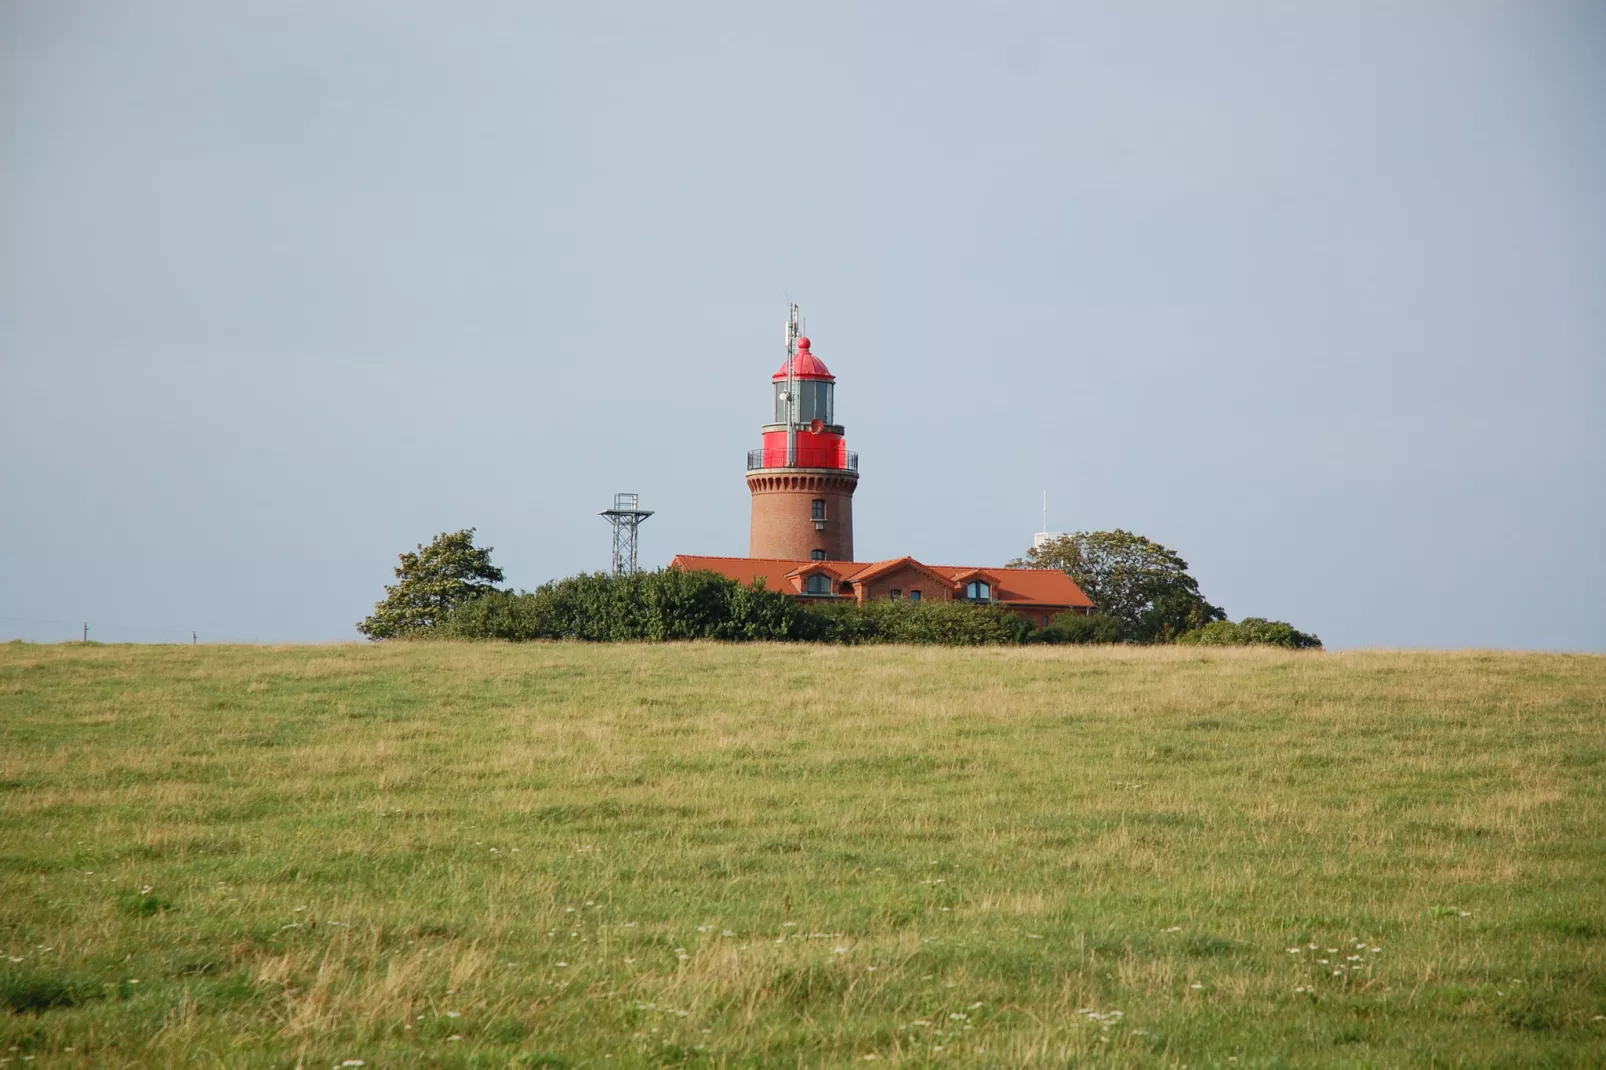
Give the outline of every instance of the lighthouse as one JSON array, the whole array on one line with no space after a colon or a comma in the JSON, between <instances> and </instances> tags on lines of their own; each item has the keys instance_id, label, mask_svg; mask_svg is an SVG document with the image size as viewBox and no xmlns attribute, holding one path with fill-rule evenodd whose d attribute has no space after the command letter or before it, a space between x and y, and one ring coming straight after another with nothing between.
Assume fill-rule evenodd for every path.
<instances>
[{"instance_id":1,"label":"lighthouse","mask_svg":"<svg viewBox=\"0 0 1606 1070\"><path fill-rule=\"evenodd\" d=\"M746 480L751 494L750 556L743 558L676 554L670 566L689 572L714 573L740 584L764 589L806 603L890 601L961 602L1001 606L1044 628L1060 613L1089 614L1094 604L1063 570L928 565L907 556L864 562L854 561L852 505L859 476L858 456L846 449L845 428L835 420L835 378L801 332L797 306L792 304L786 327L786 361L772 376L772 419L762 426L762 447L748 452Z\"/></svg>"},{"instance_id":2,"label":"lighthouse","mask_svg":"<svg viewBox=\"0 0 1606 1070\"><path fill-rule=\"evenodd\" d=\"M852 498L858 482L858 457L846 449L845 428L836 422L834 404L835 377L812 351L810 338L800 335L797 305L791 305L786 332L786 361L772 377L773 419L762 427L762 447L748 453L746 479L751 496L750 558L853 561Z\"/></svg>"}]
</instances>

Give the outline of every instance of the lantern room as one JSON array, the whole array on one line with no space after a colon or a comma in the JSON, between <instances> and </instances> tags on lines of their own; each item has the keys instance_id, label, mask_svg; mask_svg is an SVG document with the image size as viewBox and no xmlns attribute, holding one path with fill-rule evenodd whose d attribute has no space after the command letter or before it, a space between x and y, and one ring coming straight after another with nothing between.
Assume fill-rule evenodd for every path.
<instances>
[{"instance_id":1,"label":"lantern room","mask_svg":"<svg viewBox=\"0 0 1606 1070\"><path fill-rule=\"evenodd\" d=\"M789 360L793 367L792 383L797 393L796 421L800 425L810 425L817 419L828 425L834 424L834 378L821 360L812 354L810 338L802 337L797 342L797 354ZM787 420L788 367L784 362L782 367L772 378L774 382L774 423L785 424Z\"/></svg>"},{"instance_id":2,"label":"lantern room","mask_svg":"<svg viewBox=\"0 0 1606 1070\"><path fill-rule=\"evenodd\" d=\"M763 449L749 452L748 469L791 467L842 470L857 470L857 457L846 449L843 427L836 423L834 404L835 379L826 366L812 351L809 337L799 337L795 354L772 376L773 388L772 421L763 427ZM795 453L789 447L789 432L796 437ZM788 421L789 401L792 415ZM789 390L796 396L789 399Z\"/></svg>"}]
</instances>

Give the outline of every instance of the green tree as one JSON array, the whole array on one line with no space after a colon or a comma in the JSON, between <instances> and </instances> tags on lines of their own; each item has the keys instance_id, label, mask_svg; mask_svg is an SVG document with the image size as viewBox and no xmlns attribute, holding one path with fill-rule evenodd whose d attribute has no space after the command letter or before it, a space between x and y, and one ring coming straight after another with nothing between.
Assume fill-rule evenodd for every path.
<instances>
[{"instance_id":1,"label":"green tree","mask_svg":"<svg viewBox=\"0 0 1606 1070\"><path fill-rule=\"evenodd\" d=\"M1170 642L1182 634L1226 617L1224 610L1207 602L1201 594L1196 580L1189 574L1187 562L1170 549L1142 536L1119 529L1113 531L1079 532L1059 537L1029 550L1025 558L1010 561L1010 567L1058 568L1068 573L1094 603L1099 614L1120 621L1125 640L1144 643Z\"/></svg>"},{"instance_id":2,"label":"green tree","mask_svg":"<svg viewBox=\"0 0 1606 1070\"><path fill-rule=\"evenodd\" d=\"M433 628L456 608L495 590L494 584L504 581L503 571L490 563L491 547L478 548L473 545L474 528L438 535L430 544L399 555L400 565L394 570L398 583L386 586L386 597L376 605L374 613L356 626L361 633L374 640L409 637Z\"/></svg>"}]
</instances>

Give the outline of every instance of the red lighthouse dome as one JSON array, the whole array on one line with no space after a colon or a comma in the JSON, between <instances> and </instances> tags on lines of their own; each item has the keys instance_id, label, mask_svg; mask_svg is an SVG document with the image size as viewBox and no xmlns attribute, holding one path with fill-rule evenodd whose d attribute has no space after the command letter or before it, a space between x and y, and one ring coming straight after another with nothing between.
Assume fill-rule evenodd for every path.
<instances>
[{"instance_id":1,"label":"red lighthouse dome","mask_svg":"<svg viewBox=\"0 0 1606 1070\"><path fill-rule=\"evenodd\" d=\"M805 336L797 340L797 353L789 361L793 368L795 378L800 379L829 380L834 381L834 377L824 363L811 352L811 339ZM788 373L788 362L783 362L781 368L771 377L775 380L786 380Z\"/></svg>"}]
</instances>

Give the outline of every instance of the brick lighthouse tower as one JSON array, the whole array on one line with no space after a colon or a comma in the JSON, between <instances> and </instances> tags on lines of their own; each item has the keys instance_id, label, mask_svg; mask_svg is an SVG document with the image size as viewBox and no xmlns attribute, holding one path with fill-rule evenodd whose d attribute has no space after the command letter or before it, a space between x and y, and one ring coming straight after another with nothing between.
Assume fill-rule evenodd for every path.
<instances>
[{"instance_id":1,"label":"brick lighthouse tower","mask_svg":"<svg viewBox=\"0 0 1606 1070\"><path fill-rule=\"evenodd\" d=\"M799 337L797 306L792 304L786 330L787 360L772 378L774 393L773 422L763 425L763 448L749 452L746 479L752 498L749 556L753 558L853 561L852 498L858 482L858 455L845 449L844 427L834 421L834 376L812 351L809 337Z\"/></svg>"}]
</instances>

